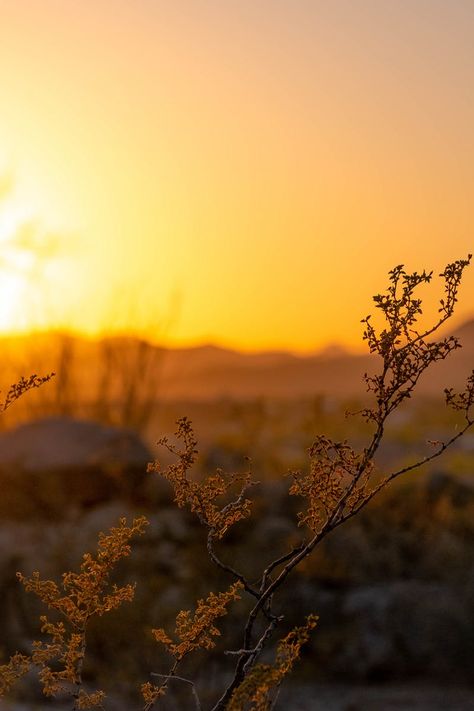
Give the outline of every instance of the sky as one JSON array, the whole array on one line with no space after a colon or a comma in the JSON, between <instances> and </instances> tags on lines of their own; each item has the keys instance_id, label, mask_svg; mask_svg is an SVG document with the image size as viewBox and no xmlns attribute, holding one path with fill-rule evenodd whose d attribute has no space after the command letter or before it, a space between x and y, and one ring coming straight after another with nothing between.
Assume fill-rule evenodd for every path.
<instances>
[{"instance_id":1,"label":"sky","mask_svg":"<svg viewBox=\"0 0 474 711\"><path fill-rule=\"evenodd\" d=\"M123 329L177 346L211 342L246 350L275 349L309 352L335 342L354 348L361 344L361 318L371 311L371 296L385 288L387 270L402 262L411 270L441 270L445 264L474 250L474 2L468 0L171 0L0 0L0 332L65 327L88 334ZM460 295L459 320L474 314L474 270L471 266ZM436 287L426 305L435 309Z\"/></svg>"}]
</instances>

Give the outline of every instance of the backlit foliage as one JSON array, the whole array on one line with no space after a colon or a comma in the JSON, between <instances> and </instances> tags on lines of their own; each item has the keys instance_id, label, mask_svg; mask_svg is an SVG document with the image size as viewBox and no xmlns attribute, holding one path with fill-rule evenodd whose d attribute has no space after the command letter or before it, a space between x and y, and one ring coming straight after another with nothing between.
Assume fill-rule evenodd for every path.
<instances>
[{"instance_id":1,"label":"backlit foliage","mask_svg":"<svg viewBox=\"0 0 474 711\"><path fill-rule=\"evenodd\" d=\"M227 614L227 607L230 602L240 599L237 591L243 586L238 582L230 586L228 591L217 594L211 592L205 600L199 599L194 615L188 610L178 612L176 621L175 635L178 641L173 642L163 629L152 629L156 641L164 645L171 656L180 661L189 653L197 649L209 650L216 646L213 638L221 635L215 624L216 619Z\"/></svg>"},{"instance_id":2,"label":"backlit foliage","mask_svg":"<svg viewBox=\"0 0 474 711\"><path fill-rule=\"evenodd\" d=\"M416 288L431 281L433 273L407 273L401 264L389 272L389 286L385 294L377 294L373 299L376 307L383 314L385 326L378 331L369 315L361 322L365 324L364 338L368 343L370 351L381 359L381 368L378 374L364 376L368 392L372 394L374 404L358 413L368 422L375 426L369 446L357 453L345 442L336 442L320 435L309 450L310 470L308 475L294 473L290 494L303 497L308 504L298 515L300 524L305 524L315 533L324 533L356 513L387 483L402 473L438 456L457 439L457 434L450 442L442 443L434 454L408 468L384 477L376 483L374 457L380 446L388 418L406 399L410 398L420 378L430 365L448 356L461 345L455 337L446 337L438 341L429 339L453 313L462 276L471 259L470 254L467 259L449 264L439 276L443 279L444 296L439 303L438 316L434 323L422 329L417 324L422 312L422 300L416 297ZM474 373L468 379L465 390L457 394L448 389L444 390L448 406L465 414L464 432L473 423Z\"/></svg>"},{"instance_id":3,"label":"backlit foliage","mask_svg":"<svg viewBox=\"0 0 474 711\"><path fill-rule=\"evenodd\" d=\"M256 664L242 683L234 692L227 706L227 711L266 711L271 708L273 697L284 679L292 670L295 663L299 658L302 646L308 642L311 632L316 626L318 617L314 615L310 615L303 626L295 628L283 639L278 643L275 662L271 664Z\"/></svg>"},{"instance_id":4,"label":"backlit foliage","mask_svg":"<svg viewBox=\"0 0 474 711\"><path fill-rule=\"evenodd\" d=\"M174 660L172 667L166 676L166 680L160 687L146 682L142 687L142 694L146 702L145 710L152 708L154 702L165 693L168 680L176 674L179 664L185 656L198 649L209 651L215 647L215 638L221 634L215 623L217 619L227 614L227 606L233 601L240 599L238 592L244 586L239 582L231 585L227 591L217 594L211 592L205 600L199 599L194 615L188 610L180 611L176 617L175 640L171 639L163 628L151 630L155 640L165 646L168 653Z\"/></svg>"},{"instance_id":5,"label":"backlit foliage","mask_svg":"<svg viewBox=\"0 0 474 711\"><path fill-rule=\"evenodd\" d=\"M22 377L15 383L11 385L3 401L0 401L0 412L4 412L17 400L30 390L36 388L38 388L49 381L55 374L51 373L45 376L39 376L34 374L26 378Z\"/></svg>"},{"instance_id":6,"label":"backlit foliage","mask_svg":"<svg viewBox=\"0 0 474 711\"><path fill-rule=\"evenodd\" d=\"M299 524L308 526L313 532L320 530L343 497L346 492L352 489L347 499L347 505L352 508L359 503L368 492L368 482L373 469L373 462L368 462L364 470L364 475L359 477L359 472L364 456L356 453L346 442L335 442L324 436L319 436L309 449L310 471L306 476L298 472L292 472L293 482L289 490L289 494L299 496L306 500L308 506L305 510L298 513ZM357 479L357 486L353 485Z\"/></svg>"},{"instance_id":7,"label":"backlit foliage","mask_svg":"<svg viewBox=\"0 0 474 711\"><path fill-rule=\"evenodd\" d=\"M412 393L425 370L436 362L444 359L461 345L452 337L435 340L432 336L453 314L463 273L472 256L448 265L440 275L443 282L444 295L439 304L438 315L430 325L421 328L418 324L423 305L416 289L431 282L432 273L407 273L401 265L389 272L389 285L386 293L374 296L374 304L383 317L384 325L378 330L369 316L362 320L365 326L364 338L368 343L370 352L379 358L380 373L364 375L367 388L373 403L359 413L374 428L366 446L357 452L346 442L339 442L322 435L317 437L309 451L309 472L292 472L289 494L302 498L302 507L297 516L299 525L311 531L309 538L303 538L292 550L283 553L264 568L259 579L252 584L245 574L223 561L216 552L214 544L221 536L208 535L208 551L214 563L243 584L245 590L254 600L245 624L242 648L236 652L237 660L233 678L212 711L228 709L232 699L236 710L237 690L249 683L249 676L258 668L257 678L263 671L256 661L284 616L274 611L274 594L286 583L291 572L309 555L325 536L358 512L383 488L394 479L438 457L464 434L473 424L474 372L468 379L465 390L461 393L445 390L447 404L464 414L464 424L447 442L438 442L426 456L401 469L388 473L377 471L374 460L382 442L391 415ZM214 488L210 485L211 477L201 483L193 482L189 474L197 454L194 436L189 421L180 421L177 435L184 443L183 451L168 447L177 455L178 461L161 474L174 485L176 500L179 506L189 505L211 532L216 515ZM250 505L242 491L237 501L237 510L242 519L247 515ZM222 484L217 495L226 495L226 489ZM245 500L243 515L239 508ZM228 530L225 524L218 532ZM150 468L159 472L159 465ZM263 623L263 632L256 631ZM228 511L224 505L219 511Z\"/></svg>"},{"instance_id":8,"label":"backlit foliage","mask_svg":"<svg viewBox=\"0 0 474 711\"><path fill-rule=\"evenodd\" d=\"M132 601L134 594L134 585L129 584L121 587L110 583L110 575L119 561L131 553L130 540L135 536L143 534L148 522L141 516L128 526L125 519L121 519L118 527L112 528L107 535L100 533L96 555L85 553L79 571L65 573L60 584L50 580L42 580L38 572L34 572L30 578L18 573L18 577L27 592L32 592L50 609L58 612L59 619L53 622L46 616L41 617L41 631L46 640L34 641L31 656L14 655L8 664L0 668L0 677L3 681L2 686L10 686L14 678L24 674L32 666L37 668L44 695L50 697L63 692L70 694L75 700L74 709L101 707L105 695L100 691L88 695L82 687L82 671L86 648L86 635L88 623L92 617L101 616L119 607L122 603Z\"/></svg>"},{"instance_id":9,"label":"backlit foliage","mask_svg":"<svg viewBox=\"0 0 474 711\"><path fill-rule=\"evenodd\" d=\"M244 475L226 474L220 470L210 475L203 481L198 482L189 477L189 472L196 460L198 452L196 448L197 445L189 418L184 417L177 421L178 428L175 435L183 445L183 449L179 450L169 442L168 438L161 439L158 443L164 446L177 457L177 462L170 465L166 470L162 471L158 462L149 465L148 472L159 472L173 486L176 504L181 508L188 507L209 530L212 538L221 539L231 526L250 515L251 502L245 495L247 490L255 483L251 479L250 472ZM236 484L240 484L240 492L236 499L220 506L219 502Z\"/></svg>"},{"instance_id":10,"label":"backlit foliage","mask_svg":"<svg viewBox=\"0 0 474 711\"><path fill-rule=\"evenodd\" d=\"M207 531L207 551L213 563L234 581L226 591L198 601L195 612L179 611L173 635L158 627L151 632L168 654L164 673L151 672L161 683L146 682L140 687L146 711L158 706L171 681L190 685L197 711L203 709L194 682L177 675L183 659L194 652L213 650L220 634L216 621L227 613L230 603L242 597L242 639L239 650L223 650L227 659L235 659L233 674L210 711L263 711L270 708L280 684L293 667L317 622L312 614L303 626L294 628L277 646L275 662L269 665L260 661L284 618L284 610L278 609L278 591L287 584L290 575L328 534L357 513L389 482L435 459L455 443L474 423L474 371L468 378L464 391L445 390L445 403L462 417L462 423L446 442L436 441L426 455L393 472L378 471L374 459L383 441L392 413L413 394L421 376L431 365L448 357L460 344L453 336L436 340L433 336L453 314L463 273L472 257L449 264L440 275L444 285L437 314L429 326L418 325L423 308L418 289L432 281L432 273L408 273L400 264L390 272L388 290L374 297L375 306L384 323L379 329L369 315L364 320L364 335L379 371L364 376L371 403L358 414L372 427L367 442L358 452L348 444L319 435L310 448L307 471L290 473L289 495L302 499L296 522L297 542L291 550L276 551L273 560L263 562L259 573L247 574L224 560L218 548L224 548L223 539L231 527L251 516L251 501L246 494L256 483L249 472L239 476L218 470L201 480L194 479L193 468L199 451L189 419L179 419L176 437L182 448L164 438L160 441L177 459L163 471L158 462L149 465L149 471L158 473L172 485L176 504L193 512ZM29 578L19 576L26 589L35 593L49 608L59 613L59 621L41 617L42 631L48 641L34 642L32 656L16 654L0 670L0 694L4 694L32 666L38 667L44 693L50 697L63 689L74 697L74 708L104 708L105 697L101 690L88 695L82 685L82 669L86 647L86 628L91 616L101 616L133 598L134 586L117 587L109 584L109 575L119 560L130 552L130 538L143 532L147 521L140 517L129 528L124 520L100 539L97 556L85 555L79 573L64 573L61 585L41 579L38 572ZM36 386L34 380L23 382L6 403L19 396L16 392Z\"/></svg>"},{"instance_id":11,"label":"backlit foliage","mask_svg":"<svg viewBox=\"0 0 474 711\"><path fill-rule=\"evenodd\" d=\"M7 664L0 666L0 697L3 697L14 685L17 681L29 672L31 665L31 660L29 656L17 652L12 656Z\"/></svg>"}]
</instances>

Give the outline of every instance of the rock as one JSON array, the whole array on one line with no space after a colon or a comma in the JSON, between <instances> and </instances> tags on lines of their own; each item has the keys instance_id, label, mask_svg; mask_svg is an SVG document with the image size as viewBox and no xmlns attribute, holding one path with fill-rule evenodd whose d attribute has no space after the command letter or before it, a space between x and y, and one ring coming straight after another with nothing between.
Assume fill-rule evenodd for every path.
<instances>
[{"instance_id":1,"label":"rock","mask_svg":"<svg viewBox=\"0 0 474 711\"><path fill-rule=\"evenodd\" d=\"M366 586L353 590L346 595L342 609L342 622L348 634L339 663L343 670L349 669L356 679L383 679L417 675L421 677L444 678L454 679L469 676L474 641L465 624L470 617L470 612L457 590L449 586L415 581L401 581L391 584Z\"/></svg>"},{"instance_id":2,"label":"rock","mask_svg":"<svg viewBox=\"0 0 474 711\"><path fill-rule=\"evenodd\" d=\"M137 501L142 497L141 489L146 476L146 465L153 457L139 437L133 431L65 417L38 420L0 434L0 485L4 495L0 501L0 514L8 518L40 517L61 516L71 509L86 508L116 498Z\"/></svg>"},{"instance_id":3,"label":"rock","mask_svg":"<svg viewBox=\"0 0 474 711\"><path fill-rule=\"evenodd\" d=\"M0 468L16 466L26 472L33 472L63 469L78 469L91 467L131 469L145 467L152 457L148 449L133 431L99 424L95 422L75 419L67 417L53 417L34 421L0 434Z\"/></svg>"}]
</instances>

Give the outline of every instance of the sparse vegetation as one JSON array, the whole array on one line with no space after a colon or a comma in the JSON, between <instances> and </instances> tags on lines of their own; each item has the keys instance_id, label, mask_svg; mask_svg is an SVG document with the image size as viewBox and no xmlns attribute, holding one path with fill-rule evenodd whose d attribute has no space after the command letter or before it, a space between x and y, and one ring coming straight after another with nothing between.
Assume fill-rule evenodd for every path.
<instances>
[{"instance_id":1,"label":"sparse vegetation","mask_svg":"<svg viewBox=\"0 0 474 711\"><path fill-rule=\"evenodd\" d=\"M372 430L367 443L358 451L345 441L337 441L320 434L310 448L308 469L289 473L288 494L299 502L293 538L295 542L288 550L275 551L270 559L263 562L257 574L251 550L244 551L250 571L230 560L224 540L247 521L252 511L251 493L258 484L250 470L243 474L227 474L220 469L199 480L193 474L198 454L196 440L190 420L179 419L175 442L163 437L161 443L175 459L167 468L156 462L148 468L170 482L177 507L191 511L205 531L210 562L231 582L227 590L199 600L194 613L184 609L176 616L175 633L159 628L153 630L154 640L164 647L172 662L154 672L157 684L146 681L141 686L144 711L157 707L172 681L191 686L196 709L204 708L193 681L184 676L185 661L193 652L213 650L220 633L217 623L235 603L242 626L241 645L235 650L224 645L223 656L233 664L233 670L220 692L207 706L214 711L254 709L258 711L272 707L284 677L290 672L317 621L313 614L279 639L274 663L265 662L265 656L286 620L280 594L287 588L292 573L303 566L329 534L360 512L393 481L437 459L474 425L474 370L462 392L445 389L445 404L458 416L457 427L447 440L431 442L431 449L418 459L386 473L378 468L376 458L393 413L412 396L423 373L435 363L445 359L460 346L455 337L435 339L435 334L454 313L464 269L470 263L471 256L448 265L441 275L444 291L435 320L421 328L422 305L417 289L432 280L432 273L408 273L401 265L390 271L388 291L373 298L384 324L379 328L372 317L364 318L364 337L381 368L376 374L366 373L365 382L372 403L357 413ZM75 708L106 708L105 692L85 689L81 672L85 654L88 619L108 613L134 596L131 585L108 587L115 564L129 552L130 537L144 532L145 520L140 517L129 527L125 521L100 538L97 556L84 555L80 573L65 573L61 585L40 578L37 572L31 577L19 576L26 588L59 614L58 621L42 617L42 631L50 641L35 641L31 655L17 653L1 669L1 687L4 693L33 666L38 667L45 695L70 694ZM33 377L12 393L9 402L42 382Z\"/></svg>"}]
</instances>

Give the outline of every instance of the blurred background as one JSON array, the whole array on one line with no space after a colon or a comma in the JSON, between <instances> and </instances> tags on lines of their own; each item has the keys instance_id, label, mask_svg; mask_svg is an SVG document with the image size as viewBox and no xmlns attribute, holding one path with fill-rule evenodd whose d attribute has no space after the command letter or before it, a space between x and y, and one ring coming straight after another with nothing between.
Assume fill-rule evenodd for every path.
<instances>
[{"instance_id":1,"label":"blurred background","mask_svg":"<svg viewBox=\"0 0 474 711\"><path fill-rule=\"evenodd\" d=\"M227 539L225 557L249 569L287 550L298 537L297 501L287 499L288 470L308 468L307 449L320 432L363 448L371 431L355 413L368 403L362 375L378 367L363 345L361 319L373 310L371 296L385 290L387 270L403 262L409 271L434 270L433 284L422 291L426 323L436 317L443 288L436 276L446 264L473 252L473 222L474 6L469 0L398 3L367 0L263 0L232 3L209 0L77 3L72 0L20 0L2 4L0 27L0 329L3 394L21 375L56 373L50 382L23 397L0 418L0 658L27 648L38 633L39 605L19 588L15 571L55 577L79 564L83 552L94 548L98 533L122 517L145 512L152 525L116 578L137 581L136 601L92 628L86 682L111 692L111 709L130 708L139 684L165 663L148 630L173 624L177 611L227 584L206 559L204 537L195 520L176 508L166 483L146 472L147 461L171 461L156 443L184 414L193 421L199 444L196 478L219 468L242 472L251 464L256 479L254 515ZM321 615L318 628L280 707L332 711L403 709L427 710L473 709L474 607L474 436L471 432L434 464L397 482L360 515L326 539L276 602L286 609L289 628L311 610ZM443 405L443 387L461 388L474 363L474 273L467 269L453 322L440 335L457 335L463 347L421 379L416 397L394 414L376 465L387 473L433 451L430 442L448 439L461 424ZM185 673L197 678L204 703L216 694L228 670L213 654L203 668L201 657ZM42 699L33 679L27 679L8 708L33 709ZM238 608L224 622L225 648L241 646ZM168 708L191 708L185 689L174 690Z\"/></svg>"}]
</instances>

